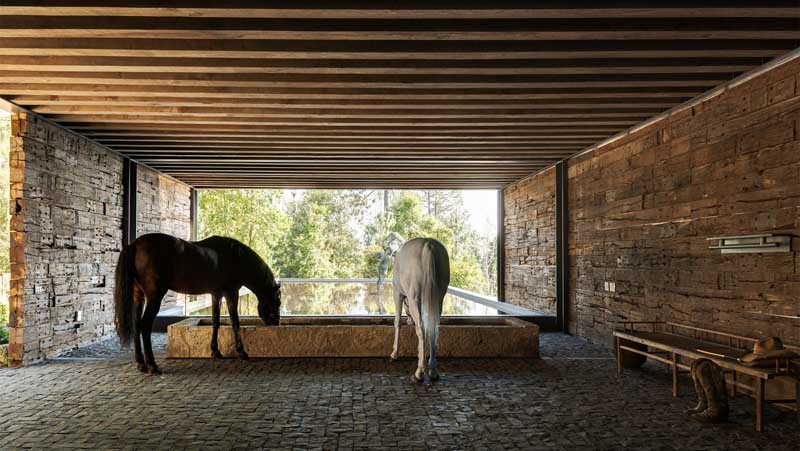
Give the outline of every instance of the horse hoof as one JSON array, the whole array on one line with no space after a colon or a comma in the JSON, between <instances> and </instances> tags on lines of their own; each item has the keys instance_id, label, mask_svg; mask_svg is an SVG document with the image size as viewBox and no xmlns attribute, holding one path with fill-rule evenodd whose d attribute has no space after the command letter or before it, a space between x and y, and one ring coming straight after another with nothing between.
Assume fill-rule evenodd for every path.
<instances>
[{"instance_id":1,"label":"horse hoof","mask_svg":"<svg viewBox=\"0 0 800 451\"><path fill-rule=\"evenodd\" d=\"M391 362L397 362L399 360L399 356L397 354L393 353L394 354L391 354L389 358Z\"/></svg>"},{"instance_id":2,"label":"horse hoof","mask_svg":"<svg viewBox=\"0 0 800 451\"><path fill-rule=\"evenodd\" d=\"M249 360L249 357L247 353L243 351L239 353L238 358L241 360Z\"/></svg>"},{"instance_id":3,"label":"horse hoof","mask_svg":"<svg viewBox=\"0 0 800 451\"><path fill-rule=\"evenodd\" d=\"M213 350L211 354L212 359L223 359L223 357L220 351L218 350Z\"/></svg>"},{"instance_id":4,"label":"horse hoof","mask_svg":"<svg viewBox=\"0 0 800 451\"><path fill-rule=\"evenodd\" d=\"M148 371L147 365L141 362L138 362L137 365L138 372L139 371L143 373L147 373Z\"/></svg>"},{"instance_id":5,"label":"horse hoof","mask_svg":"<svg viewBox=\"0 0 800 451\"><path fill-rule=\"evenodd\" d=\"M438 381L440 378L440 376L438 372L436 371L428 373L428 376L431 381L434 382Z\"/></svg>"},{"instance_id":6,"label":"horse hoof","mask_svg":"<svg viewBox=\"0 0 800 451\"><path fill-rule=\"evenodd\" d=\"M155 365L153 365L148 367L148 374L153 375L161 375L162 373L160 369Z\"/></svg>"},{"instance_id":7,"label":"horse hoof","mask_svg":"<svg viewBox=\"0 0 800 451\"><path fill-rule=\"evenodd\" d=\"M412 374L411 377L411 381L416 384L422 384L424 380L420 378L417 377L416 374Z\"/></svg>"}]
</instances>

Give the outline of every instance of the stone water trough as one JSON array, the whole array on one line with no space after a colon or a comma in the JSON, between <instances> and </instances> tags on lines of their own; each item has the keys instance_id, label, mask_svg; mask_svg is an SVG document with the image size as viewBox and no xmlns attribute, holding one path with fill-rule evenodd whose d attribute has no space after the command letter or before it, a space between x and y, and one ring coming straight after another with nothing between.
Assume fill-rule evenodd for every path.
<instances>
[{"instance_id":1,"label":"stone water trough","mask_svg":"<svg viewBox=\"0 0 800 451\"><path fill-rule=\"evenodd\" d=\"M265 326L261 320L253 317L240 319L242 337L245 349L251 358L324 357L389 357L393 343L393 317L342 317L294 316L281 318L281 326ZM492 357L537 358L539 354L538 338L539 326L511 317L442 317L441 321L438 352L438 357ZM212 323L210 317L198 317L184 320L168 326L168 358L210 358L210 343L212 332ZM221 321L218 339L219 350L226 357L236 357L233 332L228 318ZM401 329L400 357L417 357L417 337L413 326L403 325Z\"/></svg>"}]
</instances>

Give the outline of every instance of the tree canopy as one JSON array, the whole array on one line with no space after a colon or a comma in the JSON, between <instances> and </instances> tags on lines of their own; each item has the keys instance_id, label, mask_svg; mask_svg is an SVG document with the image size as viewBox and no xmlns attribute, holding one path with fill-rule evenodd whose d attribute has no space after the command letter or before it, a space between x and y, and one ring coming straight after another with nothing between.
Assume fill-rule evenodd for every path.
<instances>
[{"instance_id":1,"label":"tree canopy","mask_svg":"<svg viewBox=\"0 0 800 451\"><path fill-rule=\"evenodd\" d=\"M496 294L496 273L495 262L496 236L482 236L470 227L461 191L314 190L302 191L262 190L202 190L200 196L200 238L215 235L231 236L248 245L261 255L280 277L299 278L376 278L382 241L391 232L397 232L405 238L430 237L441 241L449 250L451 261L451 285L487 294Z\"/></svg>"}]
</instances>

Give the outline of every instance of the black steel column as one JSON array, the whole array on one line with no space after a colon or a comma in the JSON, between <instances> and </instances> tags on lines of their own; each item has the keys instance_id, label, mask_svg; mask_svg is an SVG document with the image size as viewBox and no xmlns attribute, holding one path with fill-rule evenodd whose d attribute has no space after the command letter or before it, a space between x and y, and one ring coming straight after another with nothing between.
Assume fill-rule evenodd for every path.
<instances>
[{"instance_id":1,"label":"black steel column","mask_svg":"<svg viewBox=\"0 0 800 451\"><path fill-rule=\"evenodd\" d=\"M503 189L498 189L497 206L497 246L497 293L498 301L505 302L505 238L504 215L504 193Z\"/></svg>"},{"instance_id":2,"label":"black steel column","mask_svg":"<svg viewBox=\"0 0 800 451\"><path fill-rule=\"evenodd\" d=\"M127 245L136 239L137 193L137 172L138 164L134 161L126 158L123 162L123 175L122 179L123 189L123 208L122 239L123 245Z\"/></svg>"},{"instance_id":3,"label":"black steel column","mask_svg":"<svg viewBox=\"0 0 800 451\"><path fill-rule=\"evenodd\" d=\"M198 194L197 189L191 187L190 196L190 240L196 241L198 236Z\"/></svg>"},{"instance_id":4,"label":"black steel column","mask_svg":"<svg viewBox=\"0 0 800 451\"><path fill-rule=\"evenodd\" d=\"M569 317L569 260L568 237L568 177L566 160L556 164L556 226L557 256L556 260L557 270L557 276L556 280L557 286L557 321L559 329L565 333L569 333L568 327Z\"/></svg>"}]
</instances>

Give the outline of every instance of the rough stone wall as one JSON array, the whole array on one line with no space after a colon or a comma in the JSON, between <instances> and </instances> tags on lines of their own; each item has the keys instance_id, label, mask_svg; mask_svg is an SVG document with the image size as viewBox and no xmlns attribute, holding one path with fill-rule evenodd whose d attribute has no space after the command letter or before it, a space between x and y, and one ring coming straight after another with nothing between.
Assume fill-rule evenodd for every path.
<instances>
[{"instance_id":1,"label":"rough stone wall","mask_svg":"<svg viewBox=\"0 0 800 451\"><path fill-rule=\"evenodd\" d=\"M9 356L12 364L31 363L82 343L94 340L113 331L113 274L121 244L122 190L122 159L98 145L30 115L12 116L11 161L11 253L12 265L9 325L10 329Z\"/></svg>"},{"instance_id":2,"label":"rough stone wall","mask_svg":"<svg viewBox=\"0 0 800 451\"><path fill-rule=\"evenodd\" d=\"M191 231L190 204L191 187L143 166L139 166L137 173L137 236L149 233L158 232L165 233L185 239L189 239ZM182 304L186 296L169 292L162 302L162 308Z\"/></svg>"},{"instance_id":3,"label":"rough stone wall","mask_svg":"<svg viewBox=\"0 0 800 451\"><path fill-rule=\"evenodd\" d=\"M504 216L506 256L505 263L505 292L506 302L550 314L556 315L556 246L555 169L551 168L536 175L511 185L504 190Z\"/></svg>"},{"instance_id":4,"label":"rough stone wall","mask_svg":"<svg viewBox=\"0 0 800 451\"><path fill-rule=\"evenodd\" d=\"M31 363L113 333L113 306L114 272L122 241L122 158L99 145L31 115L13 116L10 161L11 197L11 259L9 360L16 365ZM190 226L190 188L140 165L137 180L137 235L158 231L188 238ZM163 304L173 304L180 299L170 292Z\"/></svg>"},{"instance_id":5,"label":"rough stone wall","mask_svg":"<svg viewBox=\"0 0 800 451\"><path fill-rule=\"evenodd\" d=\"M707 237L767 233L800 235L800 144L797 125L800 120L799 61L795 61L762 75L601 148L569 161L569 184L571 283L571 331L610 347L614 320L670 320L749 336L776 335L800 343L800 260L796 238L792 253L724 254L708 248Z\"/></svg>"},{"instance_id":6,"label":"rough stone wall","mask_svg":"<svg viewBox=\"0 0 800 451\"><path fill-rule=\"evenodd\" d=\"M615 320L668 320L749 336L776 335L800 343L800 215L800 62L796 61L777 68L587 154L569 160L570 331L606 346L611 346ZM555 226L554 201L555 179L553 171L543 172L505 189L507 298L513 303L533 307L554 296ZM792 253L724 254L708 248L707 237L760 233L788 234L795 236Z\"/></svg>"}]
</instances>

